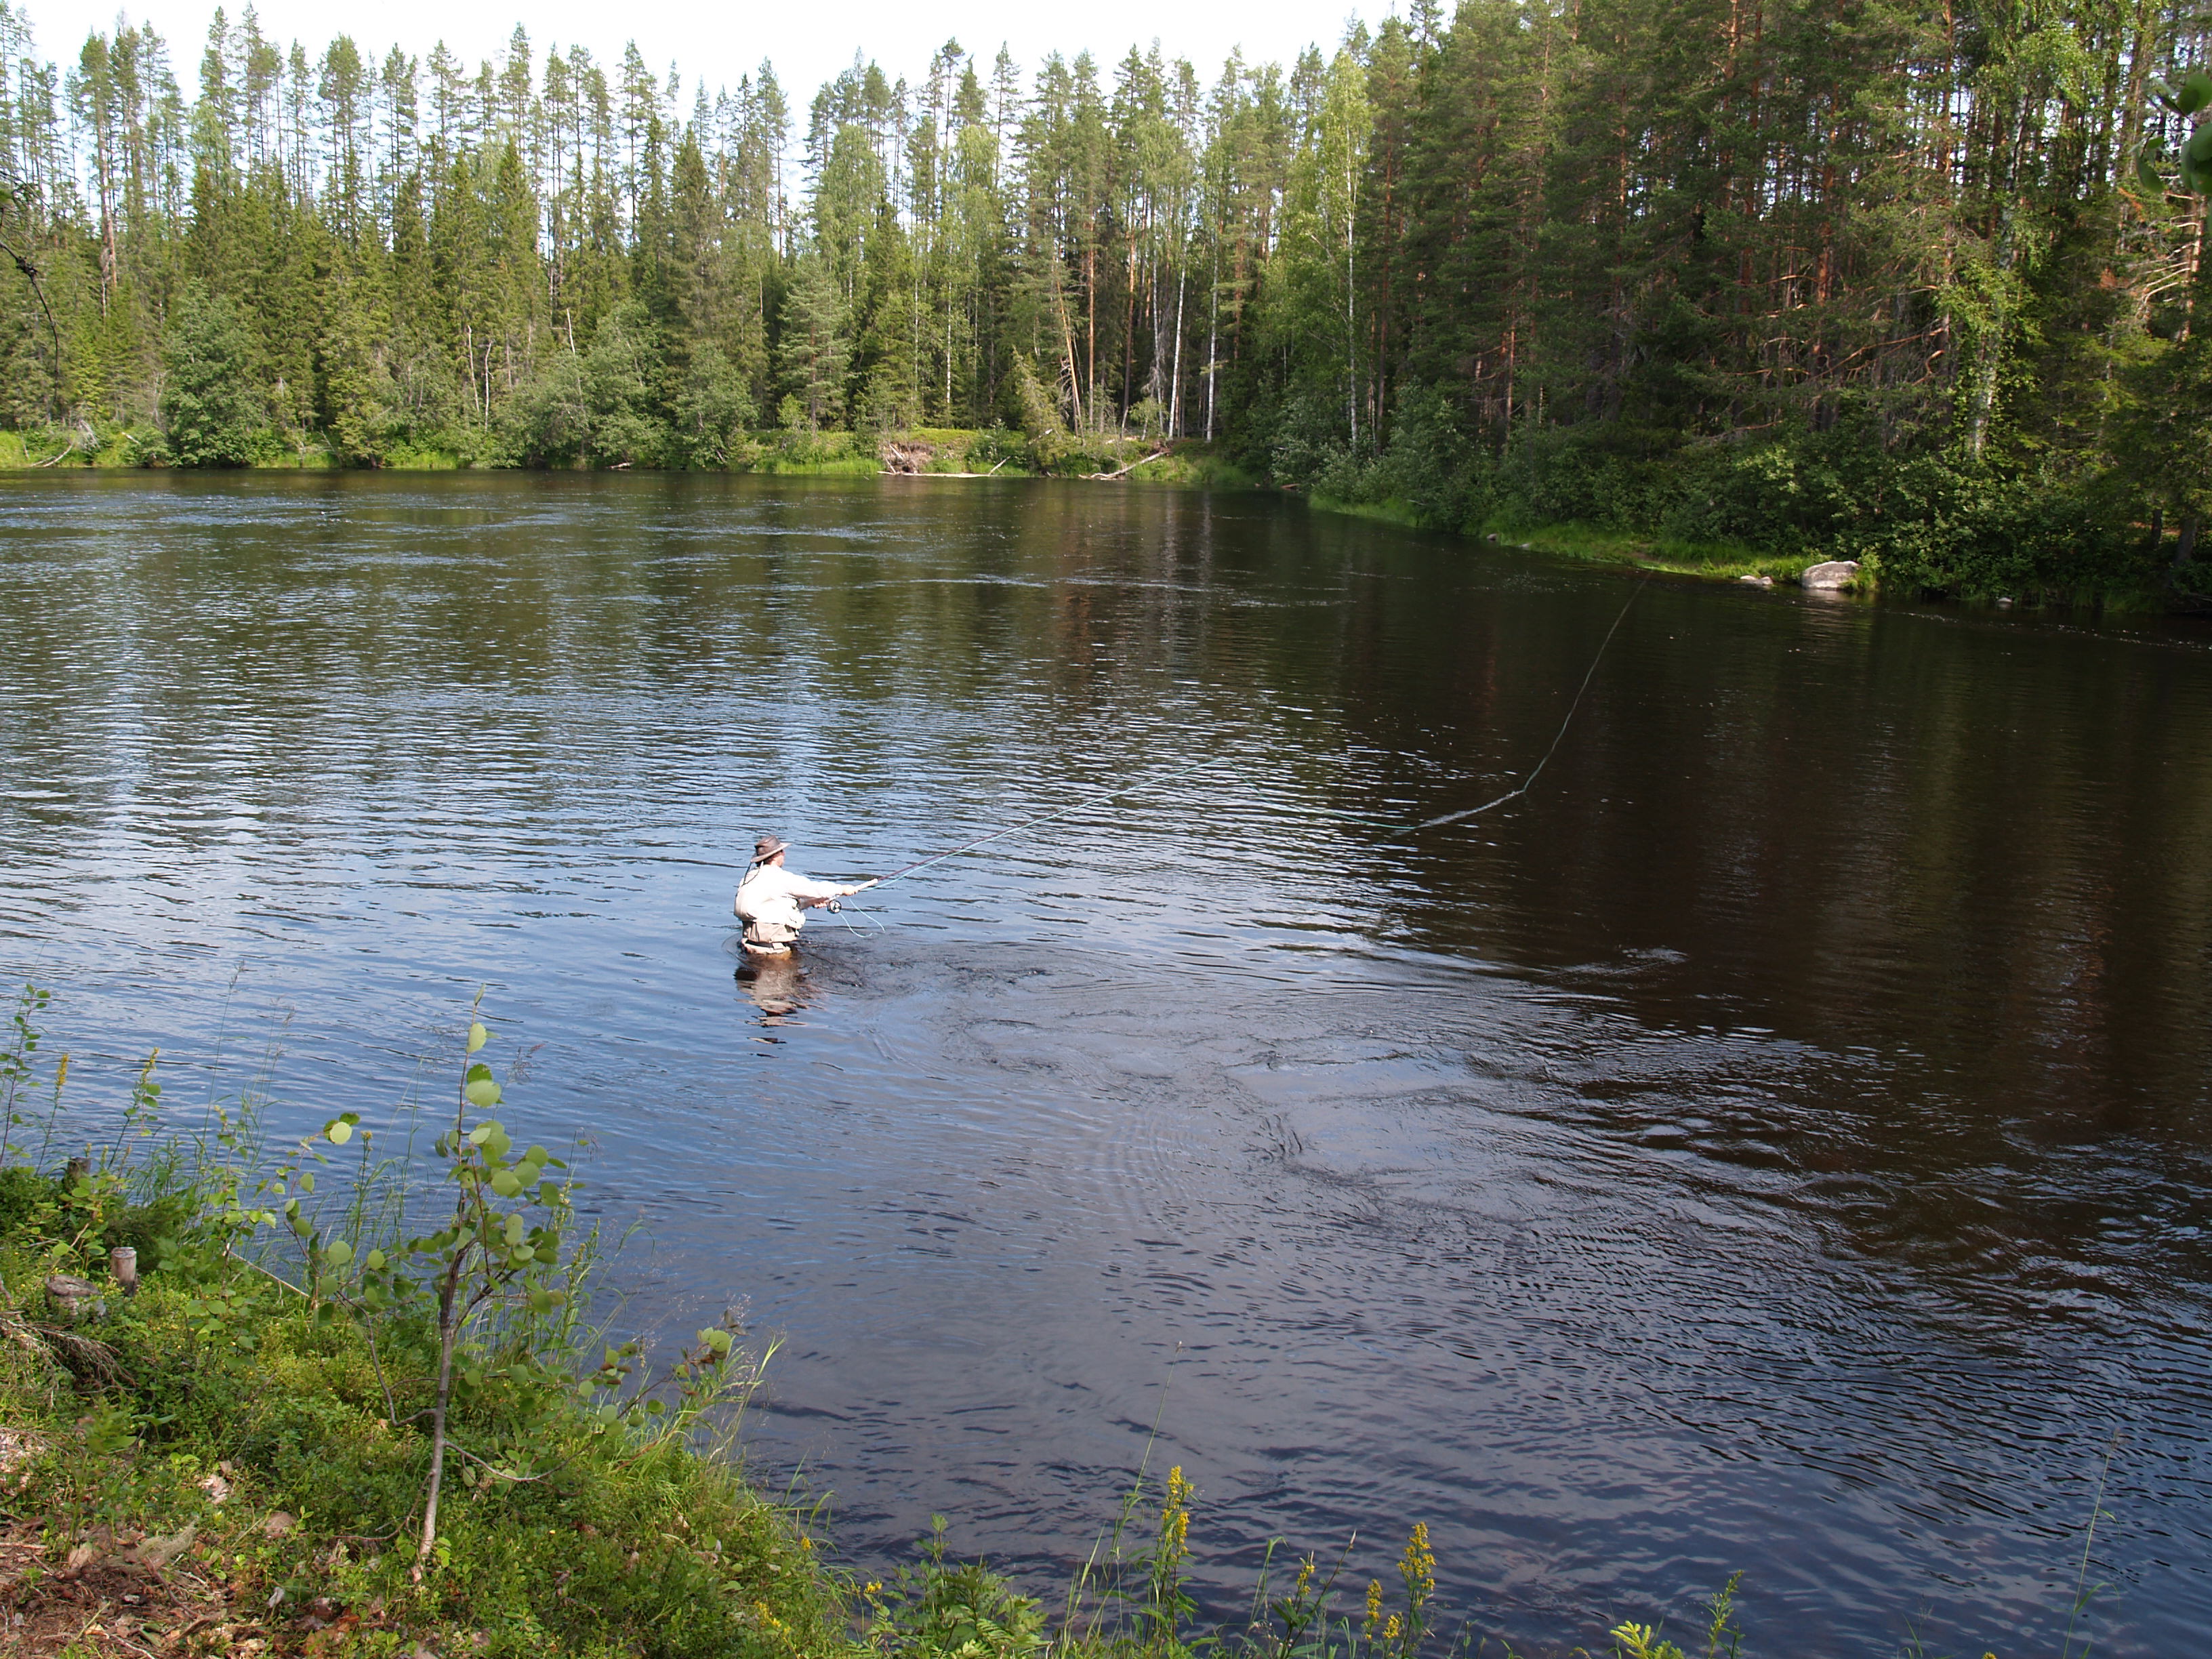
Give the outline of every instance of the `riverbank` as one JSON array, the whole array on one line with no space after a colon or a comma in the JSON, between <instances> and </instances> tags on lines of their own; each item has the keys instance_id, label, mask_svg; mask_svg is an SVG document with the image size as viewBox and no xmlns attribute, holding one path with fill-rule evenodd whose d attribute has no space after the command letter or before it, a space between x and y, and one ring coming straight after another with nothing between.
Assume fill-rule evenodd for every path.
<instances>
[{"instance_id":1,"label":"riverbank","mask_svg":"<svg viewBox=\"0 0 2212 1659\"><path fill-rule=\"evenodd\" d=\"M1040 477L1219 487L1249 487L1259 482L1214 446L1194 441L1164 441L1109 434L1021 433L1005 429L922 428L889 433L764 429L734 434L720 465L693 470L793 476ZM72 470L160 470L170 465L165 442L156 428L52 428L34 433L0 431L0 471ZM411 447L393 451L374 470L402 471L527 468L526 459L504 453L495 441L457 438L452 444ZM319 441L285 443L272 432L247 471L363 471ZM580 471L657 471L625 465Z\"/></svg>"},{"instance_id":2,"label":"riverbank","mask_svg":"<svg viewBox=\"0 0 2212 1659\"><path fill-rule=\"evenodd\" d=\"M165 1125L155 1057L149 1057L112 1131L58 1172L47 1169L68 1097L68 1057L41 1073L37 1052L47 993L25 988L0 1066L0 1595L12 1655L86 1659L149 1656L429 1656L824 1659L1187 1659L1209 1647L1245 1659L1401 1659L1470 1646L1475 1632L1438 1628L1437 1565L1424 1525L1411 1527L1395 1585L1345 1586L1312 1556L1263 1569L1242 1627L1200 1630L1188 1588L1194 1490L1179 1468L1137 1475L1114 1521L1050 1608L986 1566L948 1555L945 1522L888 1580L862 1578L827 1559L817 1509L769 1498L744 1479L736 1431L773 1348L750 1340L735 1311L680 1344L618 1339L592 1312L603 1273L597 1234L577 1225L573 1173L501 1126L490 1032L473 1018L457 1047L456 1104L418 1127L434 1139L427 1163L388 1158L351 1113L288 1147L265 1141L251 1099L216 1106L191 1130ZM1681 1659L1632 1622L1607 1633L1629 1659ZM1716 1642L1733 1635L1731 1583L1702 1616Z\"/></svg>"},{"instance_id":3,"label":"riverbank","mask_svg":"<svg viewBox=\"0 0 2212 1659\"><path fill-rule=\"evenodd\" d=\"M427 1164L389 1158L349 1113L288 1148L265 1142L251 1105L234 1103L190 1131L167 1127L151 1057L110 1136L57 1174L46 1168L67 1094L67 1057L42 1075L36 1062L45 993L25 989L0 1069L0 1597L11 1654L74 1659L157 1654L347 1656L848 1659L1184 1659L1212 1645L1247 1659L1407 1659L1446 1644L1435 1628L1436 1564L1423 1526L1410 1530L1396 1586L1346 1587L1310 1558L1261 1577L1243 1629L1199 1631L1187 1587L1193 1490L1178 1469L1137 1478L1112 1525L1050 1609L985 1566L949 1557L943 1524L888 1581L864 1579L827 1559L816 1509L770 1498L748 1482L735 1451L738 1423L773 1349L750 1340L736 1313L674 1345L617 1338L592 1312L603 1277L597 1235L577 1226L572 1172L488 1115L502 1103L486 1028L472 1019L458 1053L455 1107L420 1128L435 1139ZM1639 1625L1611 1632L1620 1653L1670 1659ZM1729 1629L1726 1594L1707 1618Z\"/></svg>"},{"instance_id":4,"label":"riverbank","mask_svg":"<svg viewBox=\"0 0 2212 1659\"><path fill-rule=\"evenodd\" d=\"M726 1321L654 1372L637 1343L611 1343L590 1320L597 1241L574 1227L566 1173L540 1149L520 1150L470 1102L499 1098L479 1061L429 1170L404 1170L344 1116L289 1150L263 1146L250 1111L233 1107L188 1133L166 1133L150 1058L105 1154L92 1150L59 1175L42 1172L27 1127L34 1091L48 1108L42 1151L65 1099L67 1062L34 1075L39 993L25 993L0 1073L11 1139L0 1183L0 1588L12 1624L9 1652L29 1654L824 1655L858 1651L865 1596L819 1562L805 1513L768 1501L720 1456L763 1359ZM410 1239L399 1222L410 1189L436 1231Z\"/></svg>"},{"instance_id":5,"label":"riverbank","mask_svg":"<svg viewBox=\"0 0 2212 1659\"><path fill-rule=\"evenodd\" d=\"M993 428L918 428L887 434L769 429L735 434L722 465L702 470L775 476L938 477L950 479L1042 477L1207 488L1268 488L1268 482L1231 459L1223 445L1188 439L1170 441L1108 434L1024 433ZM1534 520L1504 513L1462 525L1387 493L1372 498L1288 486L1318 510L1461 536L1476 545L1504 544L1553 556L1688 579L1778 586L1799 585L1805 570L1832 556L1818 549L1778 551L1729 539L1705 540L1578 520ZM2157 561L2139 561L2120 576L2086 586L2057 589L2021 572L1955 585L1931 583L1925 569L1892 580L1879 551L1862 549L1834 557L1856 557L1861 568L1843 591L1867 596L1887 587L1915 594L1976 600L2055 604L2117 613L2205 610L2210 602ZM159 470L167 465L162 436L151 428L95 431L0 432L0 472L64 469ZM394 449L376 471L530 470L488 437L474 446ZM250 471L359 471L331 448L310 441L288 447L271 437ZM567 471L653 471L624 466Z\"/></svg>"},{"instance_id":6,"label":"riverbank","mask_svg":"<svg viewBox=\"0 0 2212 1659\"><path fill-rule=\"evenodd\" d=\"M1456 533L1485 545L1509 545L1559 557L1639 568L1660 574L1722 580L1796 585L1808 567L1802 557L1764 551L1735 543L1700 543L1676 538L1642 535L1608 527L1571 521L1530 526L1504 520ZM1364 502L1317 494L1311 498L1315 508L1417 529L1429 527L1409 505L1399 501ZM1873 591L1875 573L1869 568L1850 591Z\"/></svg>"}]
</instances>

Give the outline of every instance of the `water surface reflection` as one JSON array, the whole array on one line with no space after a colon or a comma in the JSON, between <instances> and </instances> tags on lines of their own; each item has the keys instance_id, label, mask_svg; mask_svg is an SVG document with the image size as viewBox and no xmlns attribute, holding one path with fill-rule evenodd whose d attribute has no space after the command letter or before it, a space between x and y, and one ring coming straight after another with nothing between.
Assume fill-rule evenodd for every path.
<instances>
[{"instance_id":1,"label":"water surface reflection","mask_svg":"<svg viewBox=\"0 0 2212 1659\"><path fill-rule=\"evenodd\" d=\"M236 1082L270 1046L280 1111L392 1117L478 982L528 1067L514 1100L538 1139L585 1133L603 1212L649 1219L636 1312L673 1327L739 1294L787 1338L753 1455L835 1491L847 1549L881 1559L945 1510L961 1547L1039 1566L1081 1552L1158 1423L1201 1490L1194 1535L1222 1585L1278 1532L1324 1547L1363 1528L1353 1571L1386 1571L1406 1521L1432 1522L1449 1597L1487 1627L1591 1637L1598 1617L1674 1607L1743 1568L1754 1633L1810 1655L1920 1632L1931 1647L2055 1645L2099 1462L2121 1430L2099 1557L2105 1652L2185 1651L2206 1625L2207 1116L2212 983L2212 669L2200 637L1656 585L1644 590L1540 789L1508 811L1425 837L1370 830L1486 799L1544 750L1625 580L1312 514L1279 500L1018 483L421 477L42 479L0 485L0 968L47 981L86 1103L120 1098L143 1048ZM749 973L729 946L729 864L762 828L791 836L810 873L862 875L1212 754L1218 766L923 872L811 927L799 972Z\"/></svg>"}]
</instances>

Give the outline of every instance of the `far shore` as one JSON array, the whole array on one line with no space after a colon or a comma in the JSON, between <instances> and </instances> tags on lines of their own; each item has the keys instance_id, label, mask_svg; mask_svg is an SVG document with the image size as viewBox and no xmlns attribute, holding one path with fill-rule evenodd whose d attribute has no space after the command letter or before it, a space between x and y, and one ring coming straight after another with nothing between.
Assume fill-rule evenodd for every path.
<instances>
[{"instance_id":1,"label":"far shore","mask_svg":"<svg viewBox=\"0 0 2212 1659\"><path fill-rule=\"evenodd\" d=\"M1036 479L1192 488L1260 489L1300 495L1316 508L1462 538L1477 547L1502 547L1673 577L1767 588L1802 586L1805 571L1824 560L1799 552L1780 554L1733 542L1700 543L1608 525L1576 521L1531 524L1504 519L1461 527L1428 524L1404 502L1352 501L1273 484L1237 463L1220 444L1194 439L1164 440L1138 434L1025 434L1005 430L921 428L889 434L769 429L747 433L732 449L723 473L800 477L876 477L971 482ZM0 474L21 475L40 471L173 471L160 458L160 434L150 430L79 436L0 432ZM445 447L401 450L377 467L359 466L319 444L283 447L272 438L268 456L240 471L425 472L514 471L638 474L680 470L626 463L613 466L537 468ZM2157 595L2088 594L2082 601L2124 610L2163 609ZM1834 592L1865 596L1881 585L1878 562L1871 561Z\"/></svg>"}]
</instances>

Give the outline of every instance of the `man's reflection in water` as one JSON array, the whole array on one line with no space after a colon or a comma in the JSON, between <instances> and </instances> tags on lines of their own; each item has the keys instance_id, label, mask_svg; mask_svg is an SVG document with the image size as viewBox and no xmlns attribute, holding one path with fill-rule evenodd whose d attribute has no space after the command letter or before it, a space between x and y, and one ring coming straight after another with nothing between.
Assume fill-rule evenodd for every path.
<instances>
[{"instance_id":1,"label":"man's reflection in water","mask_svg":"<svg viewBox=\"0 0 2212 1659\"><path fill-rule=\"evenodd\" d=\"M805 973L795 954L771 957L749 957L735 971L738 990L760 1010L760 1023L767 1034L755 1037L757 1042L778 1042L783 1039L772 1034L776 1028L803 1023L793 1017L805 1007Z\"/></svg>"}]
</instances>

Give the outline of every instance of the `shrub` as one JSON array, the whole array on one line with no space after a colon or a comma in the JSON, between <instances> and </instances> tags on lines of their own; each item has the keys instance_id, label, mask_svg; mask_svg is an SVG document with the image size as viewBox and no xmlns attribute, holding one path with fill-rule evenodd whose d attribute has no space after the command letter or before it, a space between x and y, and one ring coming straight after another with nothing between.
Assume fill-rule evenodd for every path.
<instances>
[{"instance_id":1,"label":"shrub","mask_svg":"<svg viewBox=\"0 0 2212 1659\"><path fill-rule=\"evenodd\" d=\"M241 312L229 298L194 286L185 290L172 314L166 339L161 412L169 452L178 464L187 466L241 466L250 464L271 446L267 410L259 389L258 349Z\"/></svg>"}]
</instances>

